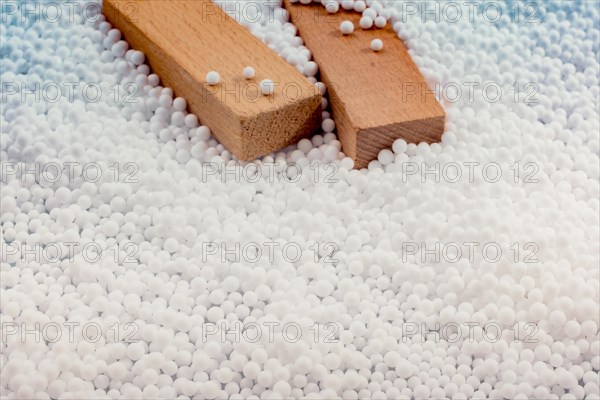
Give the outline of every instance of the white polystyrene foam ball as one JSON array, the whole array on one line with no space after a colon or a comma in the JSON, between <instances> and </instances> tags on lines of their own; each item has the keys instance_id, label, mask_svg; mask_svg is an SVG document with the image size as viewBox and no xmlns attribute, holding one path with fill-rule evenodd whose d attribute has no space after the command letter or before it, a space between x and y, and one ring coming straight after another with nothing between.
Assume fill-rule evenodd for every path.
<instances>
[{"instance_id":1,"label":"white polystyrene foam ball","mask_svg":"<svg viewBox=\"0 0 600 400\"><path fill-rule=\"evenodd\" d=\"M352 22L348 20L346 20L341 23L340 24L340 30L344 35L348 35L352 33L354 30L354 26Z\"/></svg>"},{"instance_id":2,"label":"white polystyrene foam ball","mask_svg":"<svg viewBox=\"0 0 600 400\"><path fill-rule=\"evenodd\" d=\"M259 83L259 87L263 95L271 95L274 93L275 89L275 84L272 80L268 79L264 79Z\"/></svg>"},{"instance_id":3,"label":"white polystyrene foam ball","mask_svg":"<svg viewBox=\"0 0 600 400\"><path fill-rule=\"evenodd\" d=\"M383 48L383 41L380 39L373 39L371 42L370 46L373 51L378 52L382 50Z\"/></svg>"},{"instance_id":4,"label":"white polystyrene foam ball","mask_svg":"<svg viewBox=\"0 0 600 400\"><path fill-rule=\"evenodd\" d=\"M250 66L246 66L243 70L243 74L244 78L249 79L253 78L254 77L256 73L254 68Z\"/></svg>"},{"instance_id":5,"label":"white polystyrene foam ball","mask_svg":"<svg viewBox=\"0 0 600 400\"><path fill-rule=\"evenodd\" d=\"M220 81L220 75L218 72L214 71L209 71L206 75L206 80L209 85L215 85L219 83Z\"/></svg>"}]
</instances>

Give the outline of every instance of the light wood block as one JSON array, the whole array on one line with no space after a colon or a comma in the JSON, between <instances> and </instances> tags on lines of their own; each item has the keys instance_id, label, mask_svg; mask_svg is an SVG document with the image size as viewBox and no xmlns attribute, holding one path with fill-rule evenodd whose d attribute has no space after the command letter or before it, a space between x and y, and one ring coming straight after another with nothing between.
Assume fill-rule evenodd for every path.
<instances>
[{"instance_id":1,"label":"light wood block","mask_svg":"<svg viewBox=\"0 0 600 400\"><path fill-rule=\"evenodd\" d=\"M320 69L321 80L327 85L329 96L338 135L346 155L354 159L356 167L361 168L377 157L380 150L390 147L396 139L403 138L409 142L435 142L440 140L445 125L445 113L410 56L404 44L389 25L385 29L374 28L363 30L359 25L360 13L341 10L335 14L328 14L322 5L304 5L284 0L284 4L306 45L311 51ZM345 36L338 30L342 20L351 20L356 28L352 34ZM385 43L381 52L371 51L370 44L377 37Z\"/></svg>"},{"instance_id":2,"label":"light wood block","mask_svg":"<svg viewBox=\"0 0 600 400\"><path fill-rule=\"evenodd\" d=\"M154 72L159 75L164 85L173 88L175 95L186 98L190 110L200 118L201 123L208 126L220 142L241 160L251 160L257 157L285 147L316 130L320 126L321 114L321 96L317 89L298 71L225 13L216 5L208 0L104 0L103 11L109 21L121 31L131 47L145 53L147 61ZM267 96L261 95L258 84L263 79L270 79L276 83L275 94ZM221 79L219 85L209 86L205 80L206 74L213 70L219 72ZM243 79L242 71L247 65L256 69L256 76L250 80Z\"/></svg>"}]
</instances>

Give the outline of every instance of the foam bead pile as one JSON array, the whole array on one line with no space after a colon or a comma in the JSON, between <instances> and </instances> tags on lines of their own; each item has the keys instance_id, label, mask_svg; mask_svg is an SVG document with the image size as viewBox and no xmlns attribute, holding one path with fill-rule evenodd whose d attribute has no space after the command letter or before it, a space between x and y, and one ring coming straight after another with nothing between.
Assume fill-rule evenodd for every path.
<instances>
[{"instance_id":1,"label":"foam bead pile","mask_svg":"<svg viewBox=\"0 0 600 400\"><path fill-rule=\"evenodd\" d=\"M404 10L402 1L342 1L328 12L354 8L391 23L432 87L443 88L437 95L449 114L441 144L409 144L399 139L364 170L352 170L353 161L343 155L325 99L323 103L323 132L255 163L242 164L211 136L210 130L148 69L143 54L132 49L102 16L84 18L66 5L61 18L35 19L35 13L3 8L0 40L2 95L0 130L2 173L0 204L2 209L0 283L2 336L0 342L0 396L9 399L454 399L600 399L599 282L599 12L594 2L547 2L516 14L513 2L495 3L505 15L494 22L494 10L476 9L473 21L465 7L462 16L422 22L422 13ZM261 8L234 8L236 18L322 90L317 67L284 10L267 1Z\"/></svg>"}]
</instances>

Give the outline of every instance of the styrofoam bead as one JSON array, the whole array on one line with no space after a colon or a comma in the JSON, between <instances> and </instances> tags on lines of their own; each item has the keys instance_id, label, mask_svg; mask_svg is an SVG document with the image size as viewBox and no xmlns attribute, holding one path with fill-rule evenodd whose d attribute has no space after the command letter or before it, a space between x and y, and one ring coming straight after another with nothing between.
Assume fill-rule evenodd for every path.
<instances>
[{"instance_id":1,"label":"styrofoam bead","mask_svg":"<svg viewBox=\"0 0 600 400\"><path fill-rule=\"evenodd\" d=\"M394 160L394 155L391 150L385 149L381 151L380 150L378 157L379 162L381 162L381 164L386 165L390 163Z\"/></svg>"},{"instance_id":2,"label":"styrofoam bead","mask_svg":"<svg viewBox=\"0 0 600 400\"><path fill-rule=\"evenodd\" d=\"M332 118L331 120L330 118L328 119L323 120L322 125L321 125L324 132L333 132L333 131L335 128L335 123Z\"/></svg>"},{"instance_id":3,"label":"styrofoam bead","mask_svg":"<svg viewBox=\"0 0 600 400\"><path fill-rule=\"evenodd\" d=\"M318 71L318 67L316 63L312 61L310 61L305 64L304 63L304 67L303 71L305 75L309 77L313 77L316 75Z\"/></svg>"},{"instance_id":4,"label":"styrofoam bead","mask_svg":"<svg viewBox=\"0 0 600 400\"><path fill-rule=\"evenodd\" d=\"M111 53L116 57L123 57L128 49L128 43L122 40L117 42L111 47Z\"/></svg>"},{"instance_id":5,"label":"styrofoam bead","mask_svg":"<svg viewBox=\"0 0 600 400\"><path fill-rule=\"evenodd\" d=\"M324 83L322 82L317 82L313 85L315 85L321 94L321 95L325 95L326 91L326 87Z\"/></svg>"},{"instance_id":6,"label":"styrofoam bead","mask_svg":"<svg viewBox=\"0 0 600 400\"><path fill-rule=\"evenodd\" d=\"M341 165L344 169L351 170L353 167L354 169L354 162L351 158L347 157L344 157L341 161Z\"/></svg>"},{"instance_id":7,"label":"styrofoam bead","mask_svg":"<svg viewBox=\"0 0 600 400\"><path fill-rule=\"evenodd\" d=\"M359 20L359 24L362 29L368 29L372 27L374 23L373 19L367 16L364 16Z\"/></svg>"},{"instance_id":8,"label":"styrofoam bead","mask_svg":"<svg viewBox=\"0 0 600 400\"><path fill-rule=\"evenodd\" d=\"M325 9L326 9L328 13L333 14L337 13L339 9L339 5L341 5L335 0L329 0L325 2Z\"/></svg>"},{"instance_id":9,"label":"styrofoam bead","mask_svg":"<svg viewBox=\"0 0 600 400\"><path fill-rule=\"evenodd\" d=\"M206 78L206 82L210 85L217 85L220 81L220 74L216 71L209 71L206 75L205 80Z\"/></svg>"},{"instance_id":10,"label":"styrofoam bead","mask_svg":"<svg viewBox=\"0 0 600 400\"><path fill-rule=\"evenodd\" d=\"M378 28L384 28L387 24L387 20L384 16L380 15L374 19L374 25Z\"/></svg>"},{"instance_id":11,"label":"styrofoam bead","mask_svg":"<svg viewBox=\"0 0 600 400\"><path fill-rule=\"evenodd\" d=\"M268 79L263 79L259 84L260 89L262 94L265 95L271 95L274 93L275 89L275 84L272 80Z\"/></svg>"},{"instance_id":12,"label":"styrofoam bead","mask_svg":"<svg viewBox=\"0 0 600 400\"><path fill-rule=\"evenodd\" d=\"M567 336L571 338L575 338L579 336L581 332L581 326L577 321L571 320L572 321L567 321L564 327L564 331Z\"/></svg>"},{"instance_id":13,"label":"styrofoam bead","mask_svg":"<svg viewBox=\"0 0 600 400\"><path fill-rule=\"evenodd\" d=\"M132 53L131 60L135 65L140 66L138 65L143 65L145 60L145 54L140 51L135 51Z\"/></svg>"},{"instance_id":14,"label":"styrofoam bead","mask_svg":"<svg viewBox=\"0 0 600 400\"><path fill-rule=\"evenodd\" d=\"M339 27L342 34L347 35L351 34L354 30L354 25L351 21L347 20L346 20L342 22Z\"/></svg>"},{"instance_id":15,"label":"styrofoam bead","mask_svg":"<svg viewBox=\"0 0 600 400\"><path fill-rule=\"evenodd\" d=\"M175 253L179 247L179 242L174 238L169 238L165 240L164 244L164 248L167 252L171 253Z\"/></svg>"},{"instance_id":16,"label":"styrofoam bead","mask_svg":"<svg viewBox=\"0 0 600 400\"><path fill-rule=\"evenodd\" d=\"M356 12L360 12L362 13L366 8L367 7L365 1L361 0L356 0L354 3L353 7Z\"/></svg>"},{"instance_id":17,"label":"styrofoam bead","mask_svg":"<svg viewBox=\"0 0 600 400\"><path fill-rule=\"evenodd\" d=\"M396 139L398 140L394 141L392 148L396 154L400 154L406 152L407 148L407 144L405 140L401 139Z\"/></svg>"},{"instance_id":18,"label":"styrofoam bead","mask_svg":"<svg viewBox=\"0 0 600 400\"><path fill-rule=\"evenodd\" d=\"M354 6L354 0L342 0L341 3L343 9L346 10L352 10Z\"/></svg>"},{"instance_id":19,"label":"styrofoam bead","mask_svg":"<svg viewBox=\"0 0 600 400\"><path fill-rule=\"evenodd\" d=\"M370 46L373 51L377 52L382 50L383 48L383 41L380 39L373 39L371 42Z\"/></svg>"},{"instance_id":20,"label":"styrofoam bead","mask_svg":"<svg viewBox=\"0 0 600 400\"><path fill-rule=\"evenodd\" d=\"M256 73L254 68L250 66L246 66L243 70L243 75L245 79L250 79L254 77Z\"/></svg>"}]
</instances>

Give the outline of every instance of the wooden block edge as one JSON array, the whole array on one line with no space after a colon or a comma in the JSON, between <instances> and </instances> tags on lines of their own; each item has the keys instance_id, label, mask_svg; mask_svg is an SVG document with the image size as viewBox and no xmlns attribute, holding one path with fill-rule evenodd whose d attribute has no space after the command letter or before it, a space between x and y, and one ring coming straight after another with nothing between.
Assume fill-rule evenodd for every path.
<instances>
[{"instance_id":1,"label":"wooden block edge","mask_svg":"<svg viewBox=\"0 0 600 400\"><path fill-rule=\"evenodd\" d=\"M444 131L446 116L444 112L442 114L427 118L422 118L384 126L362 129L356 133L356 139L357 153L354 159L355 163L355 168L363 168L368 166L369 162L376 159L381 150L391 148L394 141L398 139L403 139L410 143L418 143L422 142L431 143L439 142Z\"/></svg>"}]
</instances>

